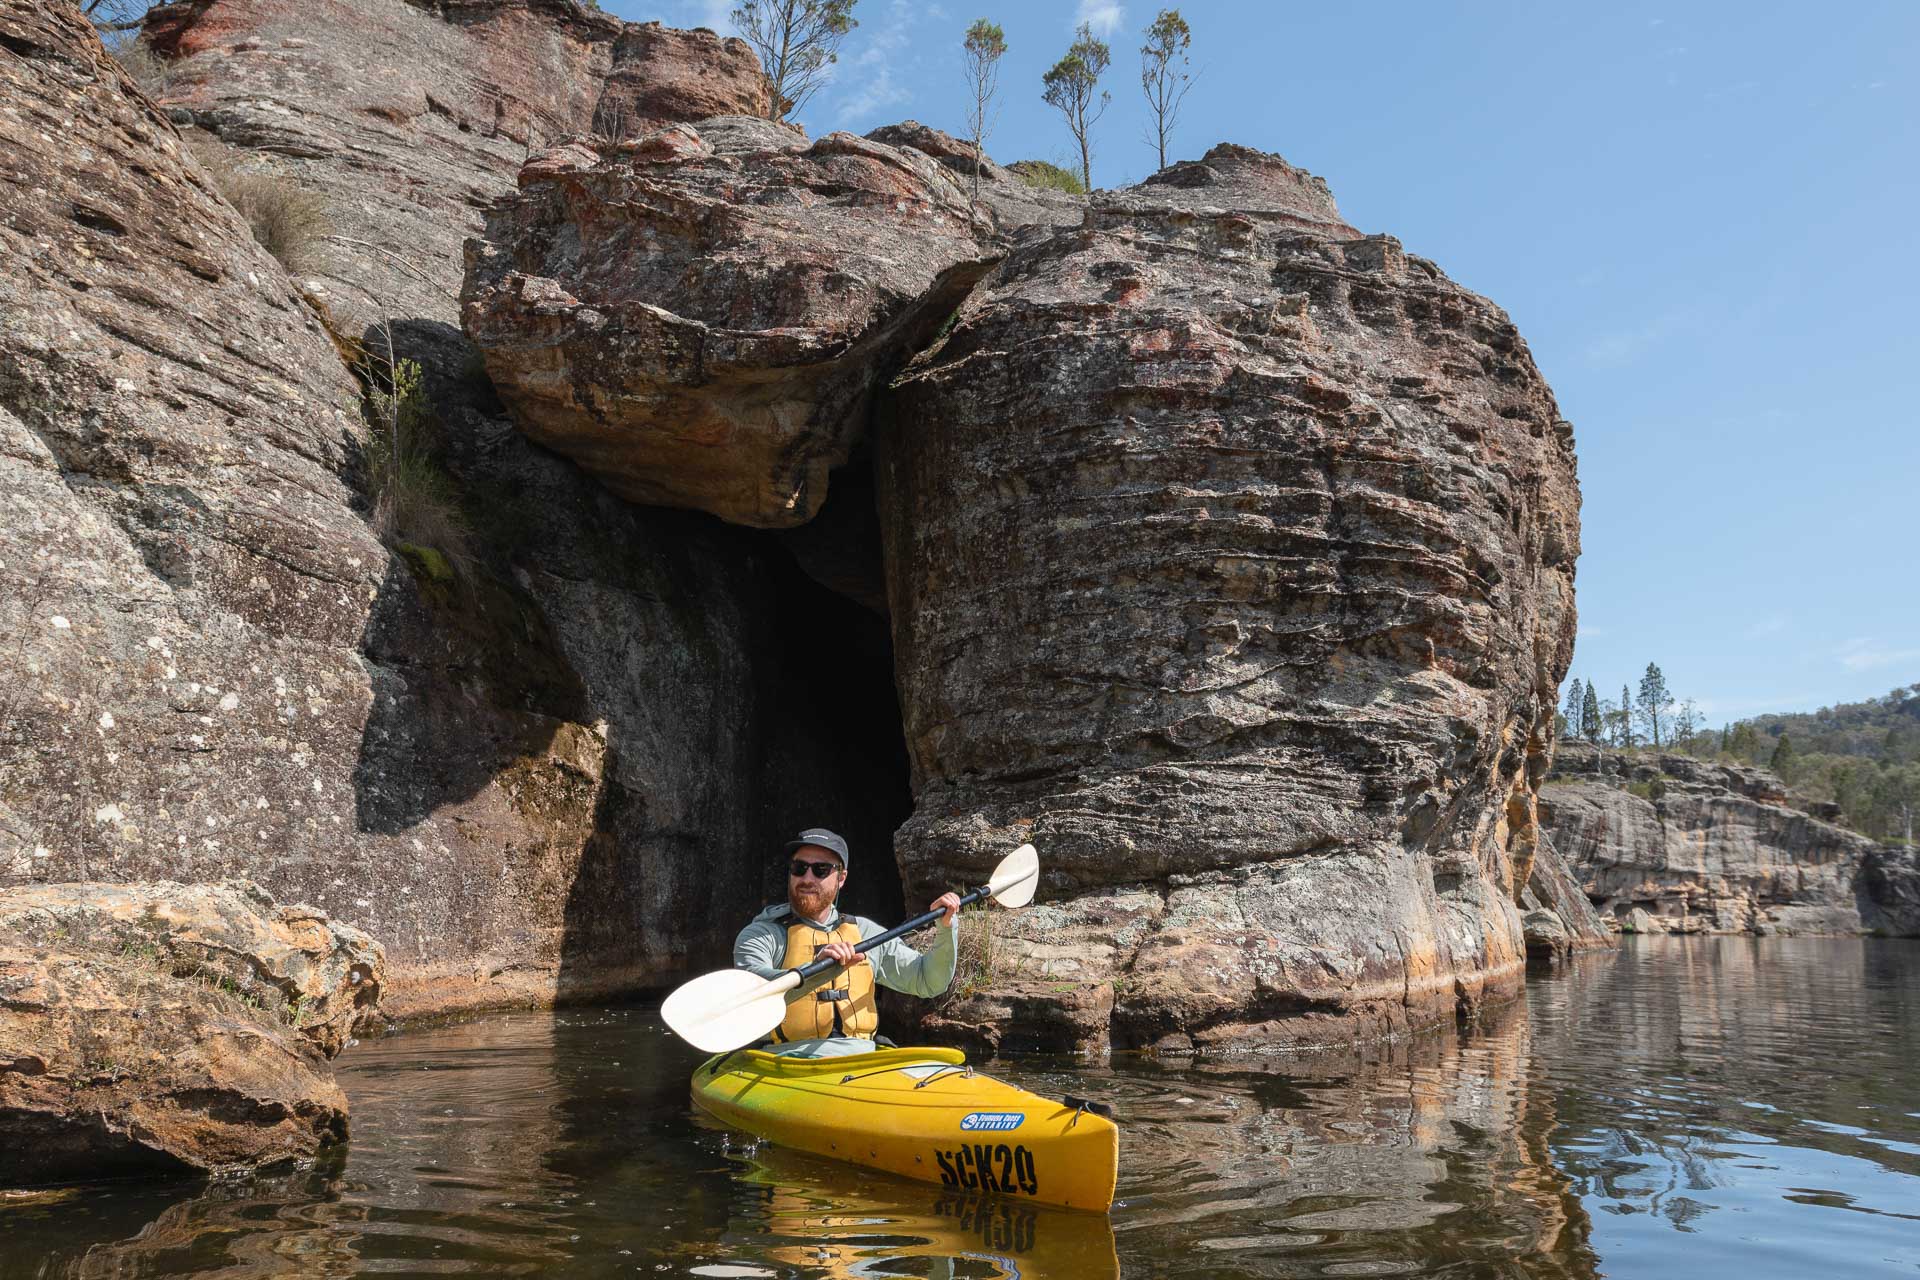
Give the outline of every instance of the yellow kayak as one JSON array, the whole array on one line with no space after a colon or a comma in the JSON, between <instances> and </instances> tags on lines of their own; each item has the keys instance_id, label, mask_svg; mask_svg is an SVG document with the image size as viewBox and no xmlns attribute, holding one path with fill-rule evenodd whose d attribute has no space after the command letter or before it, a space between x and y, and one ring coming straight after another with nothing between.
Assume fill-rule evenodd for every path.
<instances>
[{"instance_id":1,"label":"yellow kayak","mask_svg":"<svg viewBox=\"0 0 1920 1280\"><path fill-rule=\"evenodd\" d=\"M1118 1132L1112 1121L1080 1105L1050 1100L972 1070L959 1050L892 1047L858 1055L821 1058L782 1057L747 1048L716 1056L696 1070L691 1084L694 1104L726 1123L789 1148L856 1163L953 1189L1105 1213L1111 1206L1117 1174Z\"/></svg>"}]
</instances>

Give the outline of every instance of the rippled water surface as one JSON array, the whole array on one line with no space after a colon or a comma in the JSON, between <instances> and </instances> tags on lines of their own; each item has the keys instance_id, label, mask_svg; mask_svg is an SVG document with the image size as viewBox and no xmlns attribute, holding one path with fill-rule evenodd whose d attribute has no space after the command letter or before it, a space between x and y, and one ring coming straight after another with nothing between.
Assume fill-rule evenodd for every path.
<instances>
[{"instance_id":1,"label":"rippled water surface","mask_svg":"<svg viewBox=\"0 0 1920 1280\"><path fill-rule=\"evenodd\" d=\"M1097 1093L1114 1101L1123 1130L1120 1198L1109 1219L970 1199L753 1144L693 1116L686 1080L697 1058L643 1009L499 1017L360 1045L340 1061L355 1125L350 1151L321 1170L215 1188L103 1189L0 1200L0 1275L45 1277L462 1275L883 1277L1706 1276L1915 1275L1920 1272L1920 944L1892 940L1644 940L1532 985L1528 998L1475 1027L1353 1053L1187 1063L1126 1059L1099 1068L1037 1059L998 1063L992 1070L1042 1092Z\"/></svg>"}]
</instances>

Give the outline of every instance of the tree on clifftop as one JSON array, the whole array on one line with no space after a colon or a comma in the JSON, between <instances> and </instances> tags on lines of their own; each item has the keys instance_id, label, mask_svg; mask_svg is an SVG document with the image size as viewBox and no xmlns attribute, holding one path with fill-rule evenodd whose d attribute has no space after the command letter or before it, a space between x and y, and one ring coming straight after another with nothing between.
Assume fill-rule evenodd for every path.
<instances>
[{"instance_id":1,"label":"tree on clifftop","mask_svg":"<svg viewBox=\"0 0 1920 1280\"><path fill-rule=\"evenodd\" d=\"M1575 738L1582 737L1584 697L1584 687L1582 681L1576 677L1569 685L1562 712L1566 735Z\"/></svg>"},{"instance_id":2,"label":"tree on clifftop","mask_svg":"<svg viewBox=\"0 0 1920 1280\"><path fill-rule=\"evenodd\" d=\"M1158 167L1164 169L1167 163L1167 141L1176 123L1181 103L1191 86L1191 79L1186 70L1192 31L1177 9L1161 9L1154 21L1145 29L1146 43L1141 49L1143 90L1154 118L1153 137L1158 149Z\"/></svg>"},{"instance_id":3,"label":"tree on clifftop","mask_svg":"<svg viewBox=\"0 0 1920 1280\"><path fill-rule=\"evenodd\" d=\"M997 88L998 61L1008 51L1003 28L982 17L973 22L966 32L963 44L965 74L970 98L967 116L969 136L975 150L972 179L972 199L978 201L980 173L986 161L984 144L997 114L991 103Z\"/></svg>"},{"instance_id":4,"label":"tree on clifftop","mask_svg":"<svg viewBox=\"0 0 1920 1280\"><path fill-rule=\"evenodd\" d=\"M1110 47L1094 37L1089 24L1083 23L1077 28L1076 37L1065 56L1043 75L1043 100L1062 112L1080 150L1082 181L1087 190L1091 190L1089 129L1100 119L1110 102L1110 93L1100 90L1097 111L1094 107L1094 95L1099 78L1110 64Z\"/></svg>"},{"instance_id":5,"label":"tree on clifftop","mask_svg":"<svg viewBox=\"0 0 1920 1280\"><path fill-rule=\"evenodd\" d=\"M1661 732L1673 699L1660 669L1655 663L1649 663L1639 685L1638 699L1634 708L1636 717L1648 730L1653 747L1659 748L1662 744Z\"/></svg>"},{"instance_id":6,"label":"tree on clifftop","mask_svg":"<svg viewBox=\"0 0 1920 1280\"><path fill-rule=\"evenodd\" d=\"M1588 741L1597 741L1602 732L1603 724L1597 690L1593 683L1587 682L1581 718L1582 736Z\"/></svg>"},{"instance_id":7,"label":"tree on clifftop","mask_svg":"<svg viewBox=\"0 0 1920 1280\"><path fill-rule=\"evenodd\" d=\"M1633 719L1633 705L1632 696L1627 686L1623 684L1622 695L1616 711L1619 721L1619 746L1630 749L1635 745L1632 725Z\"/></svg>"},{"instance_id":8,"label":"tree on clifftop","mask_svg":"<svg viewBox=\"0 0 1920 1280\"><path fill-rule=\"evenodd\" d=\"M1793 767L1797 756L1789 735L1783 733L1770 757L1768 767L1783 778L1787 779L1787 771Z\"/></svg>"},{"instance_id":9,"label":"tree on clifftop","mask_svg":"<svg viewBox=\"0 0 1920 1280\"><path fill-rule=\"evenodd\" d=\"M856 0L744 0L731 13L732 21L758 56L772 94L772 119L780 122L798 111L828 79L828 68L837 61L837 47L858 22L851 16Z\"/></svg>"}]
</instances>

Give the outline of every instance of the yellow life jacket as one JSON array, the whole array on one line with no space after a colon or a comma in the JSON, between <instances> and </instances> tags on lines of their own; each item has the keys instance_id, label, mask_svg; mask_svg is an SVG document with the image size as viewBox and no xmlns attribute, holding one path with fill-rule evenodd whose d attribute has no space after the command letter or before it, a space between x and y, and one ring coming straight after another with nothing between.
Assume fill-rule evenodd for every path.
<instances>
[{"instance_id":1,"label":"yellow life jacket","mask_svg":"<svg viewBox=\"0 0 1920 1280\"><path fill-rule=\"evenodd\" d=\"M873 1038L877 1030L878 1019L871 964L862 964L838 969L829 982L792 999L773 1038L779 1042L831 1037ZM819 948L831 942L860 943L859 925L844 915L831 931L802 919L790 918L783 966L795 969L813 961Z\"/></svg>"}]
</instances>

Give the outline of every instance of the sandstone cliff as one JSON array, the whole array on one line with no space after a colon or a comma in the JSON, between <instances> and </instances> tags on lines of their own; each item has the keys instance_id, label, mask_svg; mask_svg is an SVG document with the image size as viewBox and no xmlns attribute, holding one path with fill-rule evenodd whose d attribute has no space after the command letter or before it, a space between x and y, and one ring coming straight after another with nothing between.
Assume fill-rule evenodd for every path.
<instances>
[{"instance_id":1,"label":"sandstone cliff","mask_svg":"<svg viewBox=\"0 0 1920 1280\"><path fill-rule=\"evenodd\" d=\"M1541 821L1612 928L1636 932L1689 933L1920 933L1920 903L1911 890L1920 866L1914 851L1884 846L1795 806L1783 781L1765 770L1707 762L1676 753L1624 753L1573 741L1561 746L1541 802Z\"/></svg>"},{"instance_id":2,"label":"sandstone cliff","mask_svg":"<svg viewBox=\"0 0 1920 1280\"><path fill-rule=\"evenodd\" d=\"M629 990L708 964L737 927L731 915L769 891L766 852L782 833L816 821L838 823L865 849L883 848L907 801L898 732L823 741L815 728L833 708L893 718L880 622L837 596L820 599L783 549L707 520L630 507L511 429L453 325L461 237L520 166L524 113L582 123L610 94L622 43L695 49L696 62L663 80L700 84L738 62L736 42L625 26L564 4L192 3L155 13L156 35L175 60L151 106L62 4L4 0L0 158L0 461L8 504L0 524L0 876L12 881L247 877L352 920L389 945L397 1014ZM335 319L392 320L403 349L423 358L483 563L467 580L444 581L429 555L393 555L373 534L361 485L361 389L301 290L332 298ZM326 196L336 226L405 254L408 270L342 252L300 283L262 250L183 143L205 132ZM784 632L795 611L837 621L844 605L846 639L823 653ZM382 111L380 95L417 91L461 111ZM681 95L691 110L752 105L750 80L748 96ZM892 888L877 876L862 909L897 910Z\"/></svg>"},{"instance_id":3,"label":"sandstone cliff","mask_svg":"<svg viewBox=\"0 0 1920 1280\"><path fill-rule=\"evenodd\" d=\"M810 142L751 118L763 86L738 42L621 23L562 0L187 0L155 12L148 34L168 62L153 108L54 0L0 0L10 116L0 117L0 251L25 267L0 281L0 422L15 505L0 522L0 553L30 589L0 602L0 874L22 880L248 877L348 917L388 944L396 1012L632 991L721 961L737 923L778 881L767 855L782 831L824 821L870 852L890 842L915 900L1035 838L1053 867L1048 904L1012 925L985 994L940 1016L958 1035L1080 1047L1318 1041L1407 1026L1514 990L1527 953L1589 946L1601 931L1534 816L1571 629L1578 516L1571 433L1509 319L1391 240L1348 227L1323 183L1272 156L1225 145L1123 193L1021 204L993 170L983 206L967 201L953 140L916 126ZM426 368L444 466L473 526L474 568L449 579L428 547L383 545L369 523L357 343L387 334ZM189 137L326 197L338 232L298 281L258 249L184 144ZM516 417L510 420L454 324L462 238L479 231L467 255L465 318ZM899 886L875 868L858 909L897 911Z\"/></svg>"},{"instance_id":4,"label":"sandstone cliff","mask_svg":"<svg viewBox=\"0 0 1920 1280\"><path fill-rule=\"evenodd\" d=\"M1533 804L1550 741L1554 687L1570 652L1578 522L1571 433L1508 318L1384 236L1361 236L1342 220L1324 183L1266 154L1224 145L1129 190L1095 196L1083 227L1024 242L889 399L880 436L880 486L901 695L915 774L916 811L897 841L910 895L989 865L995 851L1025 838L1047 848L1058 903L1018 919L1008 1036L1066 1021L1082 1045L1279 1040L1327 1035L1329 1021L1391 1028L1517 985L1525 958L1518 905L1539 851Z\"/></svg>"}]
</instances>

